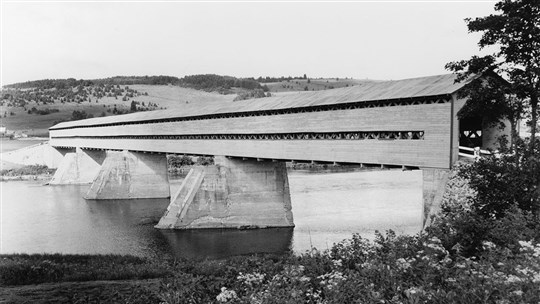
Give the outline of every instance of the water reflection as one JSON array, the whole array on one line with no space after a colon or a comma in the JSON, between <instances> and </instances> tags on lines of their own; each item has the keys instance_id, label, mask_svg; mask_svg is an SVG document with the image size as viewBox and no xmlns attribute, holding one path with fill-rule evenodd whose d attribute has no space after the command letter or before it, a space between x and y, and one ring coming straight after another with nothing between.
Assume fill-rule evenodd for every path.
<instances>
[{"instance_id":1,"label":"water reflection","mask_svg":"<svg viewBox=\"0 0 540 304\"><path fill-rule=\"evenodd\" d=\"M93 200L85 199L90 213L95 214L97 219L110 221L113 225L124 225L128 226L135 225L147 225L157 223L163 214L170 202L168 198L161 198L157 199L140 199L118 200Z\"/></svg>"},{"instance_id":2,"label":"water reflection","mask_svg":"<svg viewBox=\"0 0 540 304\"><path fill-rule=\"evenodd\" d=\"M85 200L81 197L88 191L88 185L43 186L37 181L0 183L1 191L0 253L47 253L129 254L157 258L167 255L191 258L213 258L261 252L276 253L293 251L303 252L311 248L326 249L354 233L360 233L364 237L373 236L374 229L384 230L393 229L400 233L417 233L420 229L420 217L422 208L421 173L416 171L399 172L361 172L321 174L290 172L289 179L295 225L295 229L169 231L159 230L153 228L169 204L169 199L107 200ZM175 193L182 180L171 180L171 193Z\"/></svg>"},{"instance_id":3,"label":"water reflection","mask_svg":"<svg viewBox=\"0 0 540 304\"><path fill-rule=\"evenodd\" d=\"M183 231L165 230L159 230L162 236L167 240L170 250L175 257L192 258L221 258L229 256L242 255L256 253L284 253L290 251L292 244L293 232L294 228L274 228L270 229L242 230L225 229L221 230L214 229L202 230L187 230Z\"/></svg>"}]
</instances>

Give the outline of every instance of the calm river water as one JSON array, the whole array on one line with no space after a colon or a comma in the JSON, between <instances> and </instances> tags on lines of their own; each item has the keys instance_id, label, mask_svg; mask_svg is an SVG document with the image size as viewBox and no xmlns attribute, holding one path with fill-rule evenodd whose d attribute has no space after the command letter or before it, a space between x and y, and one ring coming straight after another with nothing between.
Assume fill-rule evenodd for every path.
<instances>
[{"instance_id":1,"label":"calm river water","mask_svg":"<svg viewBox=\"0 0 540 304\"><path fill-rule=\"evenodd\" d=\"M295 225L293 229L231 230L175 231L158 230L153 228L170 202L166 199L153 199L117 201L90 201L82 198L89 185L42 186L42 182L27 181L1 182L0 235L0 253L104 253L127 254L151 257L166 255L193 258L219 258L228 256L260 252L270 252L279 253L289 251L302 252L314 247L321 249L331 248L332 244L357 233L372 239L375 230L392 229L399 233L413 234L420 230L422 191L422 171L362 171L342 173L315 173L291 171L289 177ZM171 191L177 190L182 180L172 180Z\"/></svg>"}]
</instances>

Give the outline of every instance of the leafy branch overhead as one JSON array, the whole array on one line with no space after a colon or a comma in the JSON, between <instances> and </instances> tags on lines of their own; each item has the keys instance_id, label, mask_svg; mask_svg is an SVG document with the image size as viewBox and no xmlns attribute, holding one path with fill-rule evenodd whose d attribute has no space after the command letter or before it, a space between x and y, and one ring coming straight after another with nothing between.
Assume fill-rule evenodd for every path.
<instances>
[{"instance_id":1,"label":"leafy branch overhead","mask_svg":"<svg viewBox=\"0 0 540 304\"><path fill-rule=\"evenodd\" d=\"M495 8L497 14L465 20L470 33L483 33L477 45L482 49L493 49L492 53L484 56L474 56L469 59L448 63L445 68L461 74L457 81L464 81L474 75L487 75L487 79L506 79L507 83L500 81L483 81L477 78L468 84L470 96L465 107L461 112L462 117L471 116L483 116L488 124L503 118L509 119L513 123L526 114L530 114L531 138L529 152L533 153L534 149L538 118L538 105L540 93L540 1L534 0L504 0L496 3Z\"/></svg>"}]
</instances>

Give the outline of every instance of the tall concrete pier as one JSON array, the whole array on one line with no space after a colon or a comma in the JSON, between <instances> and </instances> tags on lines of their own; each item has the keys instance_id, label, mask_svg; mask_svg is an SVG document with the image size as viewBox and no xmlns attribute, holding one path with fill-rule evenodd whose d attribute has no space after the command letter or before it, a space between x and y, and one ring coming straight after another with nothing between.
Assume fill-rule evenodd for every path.
<instances>
[{"instance_id":1,"label":"tall concrete pier","mask_svg":"<svg viewBox=\"0 0 540 304\"><path fill-rule=\"evenodd\" d=\"M92 183L98 173L105 158L105 151L97 150L84 150L78 147L74 151L65 153L52 179L49 184L53 185L74 184L85 184Z\"/></svg>"},{"instance_id":2,"label":"tall concrete pier","mask_svg":"<svg viewBox=\"0 0 540 304\"><path fill-rule=\"evenodd\" d=\"M249 227L255 228L278 227L294 227L286 167L284 162L260 162L253 160L232 159L217 155L215 159L215 165L203 167L199 166L193 168L189 173L178 192L171 198L171 202L163 217L155 227L165 229L223 228L234 228Z\"/></svg>"},{"instance_id":3,"label":"tall concrete pier","mask_svg":"<svg viewBox=\"0 0 540 304\"><path fill-rule=\"evenodd\" d=\"M423 184L423 202L422 223L423 227L431 225L431 216L438 213L440 210L443 196L445 191L449 176L450 170L446 169L422 168Z\"/></svg>"},{"instance_id":4,"label":"tall concrete pier","mask_svg":"<svg viewBox=\"0 0 540 304\"><path fill-rule=\"evenodd\" d=\"M107 151L106 157L100 170L85 196L86 199L126 199L149 198L165 198L170 197L166 154L151 154L126 151Z\"/></svg>"}]
</instances>

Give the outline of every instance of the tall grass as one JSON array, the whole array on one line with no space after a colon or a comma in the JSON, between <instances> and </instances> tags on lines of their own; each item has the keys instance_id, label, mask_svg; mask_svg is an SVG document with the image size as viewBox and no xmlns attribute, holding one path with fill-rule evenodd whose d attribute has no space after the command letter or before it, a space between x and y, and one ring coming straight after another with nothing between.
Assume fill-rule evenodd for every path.
<instances>
[{"instance_id":1,"label":"tall grass","mask_svg":"<svg viewBox=\"0 0 540 304\"><path fill-rule=\"evenodd\" d=\"M12 254L10 255L0 255L0 286L33 284L49 282L59 282L105 280L142 279L154 278L166 276L172 274L172 269L163 263L159 263L142 258L131 256L109 255L75 255L53 254Z\"/></svg>"}]
</instances>

